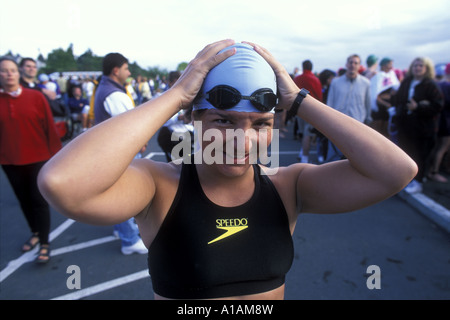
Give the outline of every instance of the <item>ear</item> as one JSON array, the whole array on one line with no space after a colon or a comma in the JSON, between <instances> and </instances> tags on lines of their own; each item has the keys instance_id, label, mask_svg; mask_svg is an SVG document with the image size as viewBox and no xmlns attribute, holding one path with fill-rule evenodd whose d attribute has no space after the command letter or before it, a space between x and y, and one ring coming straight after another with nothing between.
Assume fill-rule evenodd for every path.
<instances>
[{"instance_id":1,"label":"ear","mask_svg":"<svg viewBox=\"0 0 450 320\"><path fill-rule=\"evenodd\" d=\"M119 69L119 67L114 67L112 70L111 74L114 76L117 76L119 72L120 67Z\"/></svg>"}]
</instances>

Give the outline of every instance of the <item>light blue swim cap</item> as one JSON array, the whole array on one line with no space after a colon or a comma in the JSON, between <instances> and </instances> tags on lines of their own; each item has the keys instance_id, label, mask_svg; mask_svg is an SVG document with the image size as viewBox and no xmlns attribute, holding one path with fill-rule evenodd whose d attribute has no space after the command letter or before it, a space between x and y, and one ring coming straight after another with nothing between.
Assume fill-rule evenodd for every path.
<instances>
[{"instance_id":1,"label":"light blue swim cap","mask_svg":"<svg viewBox=\"0 0 450 320\"><path fill-rule=\"evenodd\" d=\"M232 48L236 48L236 53L212 69L207 75L201 89L198 97L194 102L193 110L208 109L216 109L206 99L206 93L214 87L218 85L227 85L236 89L244 96L249 96L257 90L264 88L268 88L277 94L276 77L272 68L250 45L243 43L239 43L228 47L219 52L220 53ZM227 110L231 111L248 112L261 112L248 100L241 99L237 105Z\"/></svg>"}]
</instances>

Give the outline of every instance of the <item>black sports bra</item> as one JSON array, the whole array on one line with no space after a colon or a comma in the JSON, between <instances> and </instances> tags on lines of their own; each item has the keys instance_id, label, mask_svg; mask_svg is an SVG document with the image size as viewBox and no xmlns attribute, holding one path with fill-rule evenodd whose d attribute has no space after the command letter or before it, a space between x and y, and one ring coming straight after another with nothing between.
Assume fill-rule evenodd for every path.
<instances>
[{"instance_id":1,"label":"black sports bra","mask_svg":"<svg viewBox=\"0 0 450 320\"><path fill-rule=\"evenodd\" d=\"M235 207L222 207L211 202L203 192L198 177L195 165L183 164L179 185L174 201L154 240L149 249L148 264L154 292L163 297L177 299L203 299L255 294L275 289L284 284L285 276L292 264L294 249L286 210L274 186L267 176L261 175L259 166L254 164L255 189L250 201Z\"/></svg>"}]
</instances>

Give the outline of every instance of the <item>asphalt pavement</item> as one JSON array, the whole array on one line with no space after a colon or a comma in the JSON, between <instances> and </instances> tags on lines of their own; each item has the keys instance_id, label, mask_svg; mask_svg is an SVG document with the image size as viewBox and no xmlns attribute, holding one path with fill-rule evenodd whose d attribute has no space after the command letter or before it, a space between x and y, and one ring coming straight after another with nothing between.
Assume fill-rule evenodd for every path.
<instances>
[{"instance_id":1,"label":"asphalt pavement","mask_svg":"<svg viewBox=\"0 0 450 320\"><path fill-rule=\"evenodd\" d=\"M295 258L286 280L286 300L335 299L355 300L416 299L450 299L450 244L448 198L448 185L439 186L432 190L432 182L425 184L424 193L416 195L401 193L371 207L349 213L336 215L315 215L307 214L300 216L294 235ZM21 245L29 236L29 230L16 199L2 170L0 170L0 300L70 299L101 300L153 300L153 294L151 282L147 269L147 255L133 255L125 256L120 253L120 240L114 237L112 226L90 226L67 219L52 209L51 244L52 252L51 261L45 265L37 265L34 261L37 248L25 254L20 251ZM286 165L296 162L300 144L289 131L284 138L280 138L280 165ZM166 161L156 141L151 139L146 157L159 161ZM369 283L380 285L373 289Z\"/></svg>"}]
</instances>

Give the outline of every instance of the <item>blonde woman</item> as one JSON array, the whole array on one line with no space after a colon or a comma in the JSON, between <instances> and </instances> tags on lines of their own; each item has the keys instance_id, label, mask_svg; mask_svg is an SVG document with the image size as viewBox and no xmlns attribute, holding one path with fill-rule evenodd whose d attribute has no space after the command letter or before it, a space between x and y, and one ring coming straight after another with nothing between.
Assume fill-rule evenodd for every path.
<instances>
[{"instance_id":1,"label":"blonde woman","mask_svg":"<svg viewBox=\"0 0 450 320\"><path fill-rule=\"evenodd\" d=\"M411 64L407 75L401 84L397 93L394 98L394 106L396 106L396 113L395 122L398 129L398 144L417 164L419 169L418 173L413 181L407 186L406 191L411 193L422 192L422 187L423 179L426 173L427 160L430 156L436 141L436 136L438 124L438 116L443 106L443 98L440 90L434 80L434 67L432 62L429 58L417 57Z\"/></svg>"}]
</instances>

